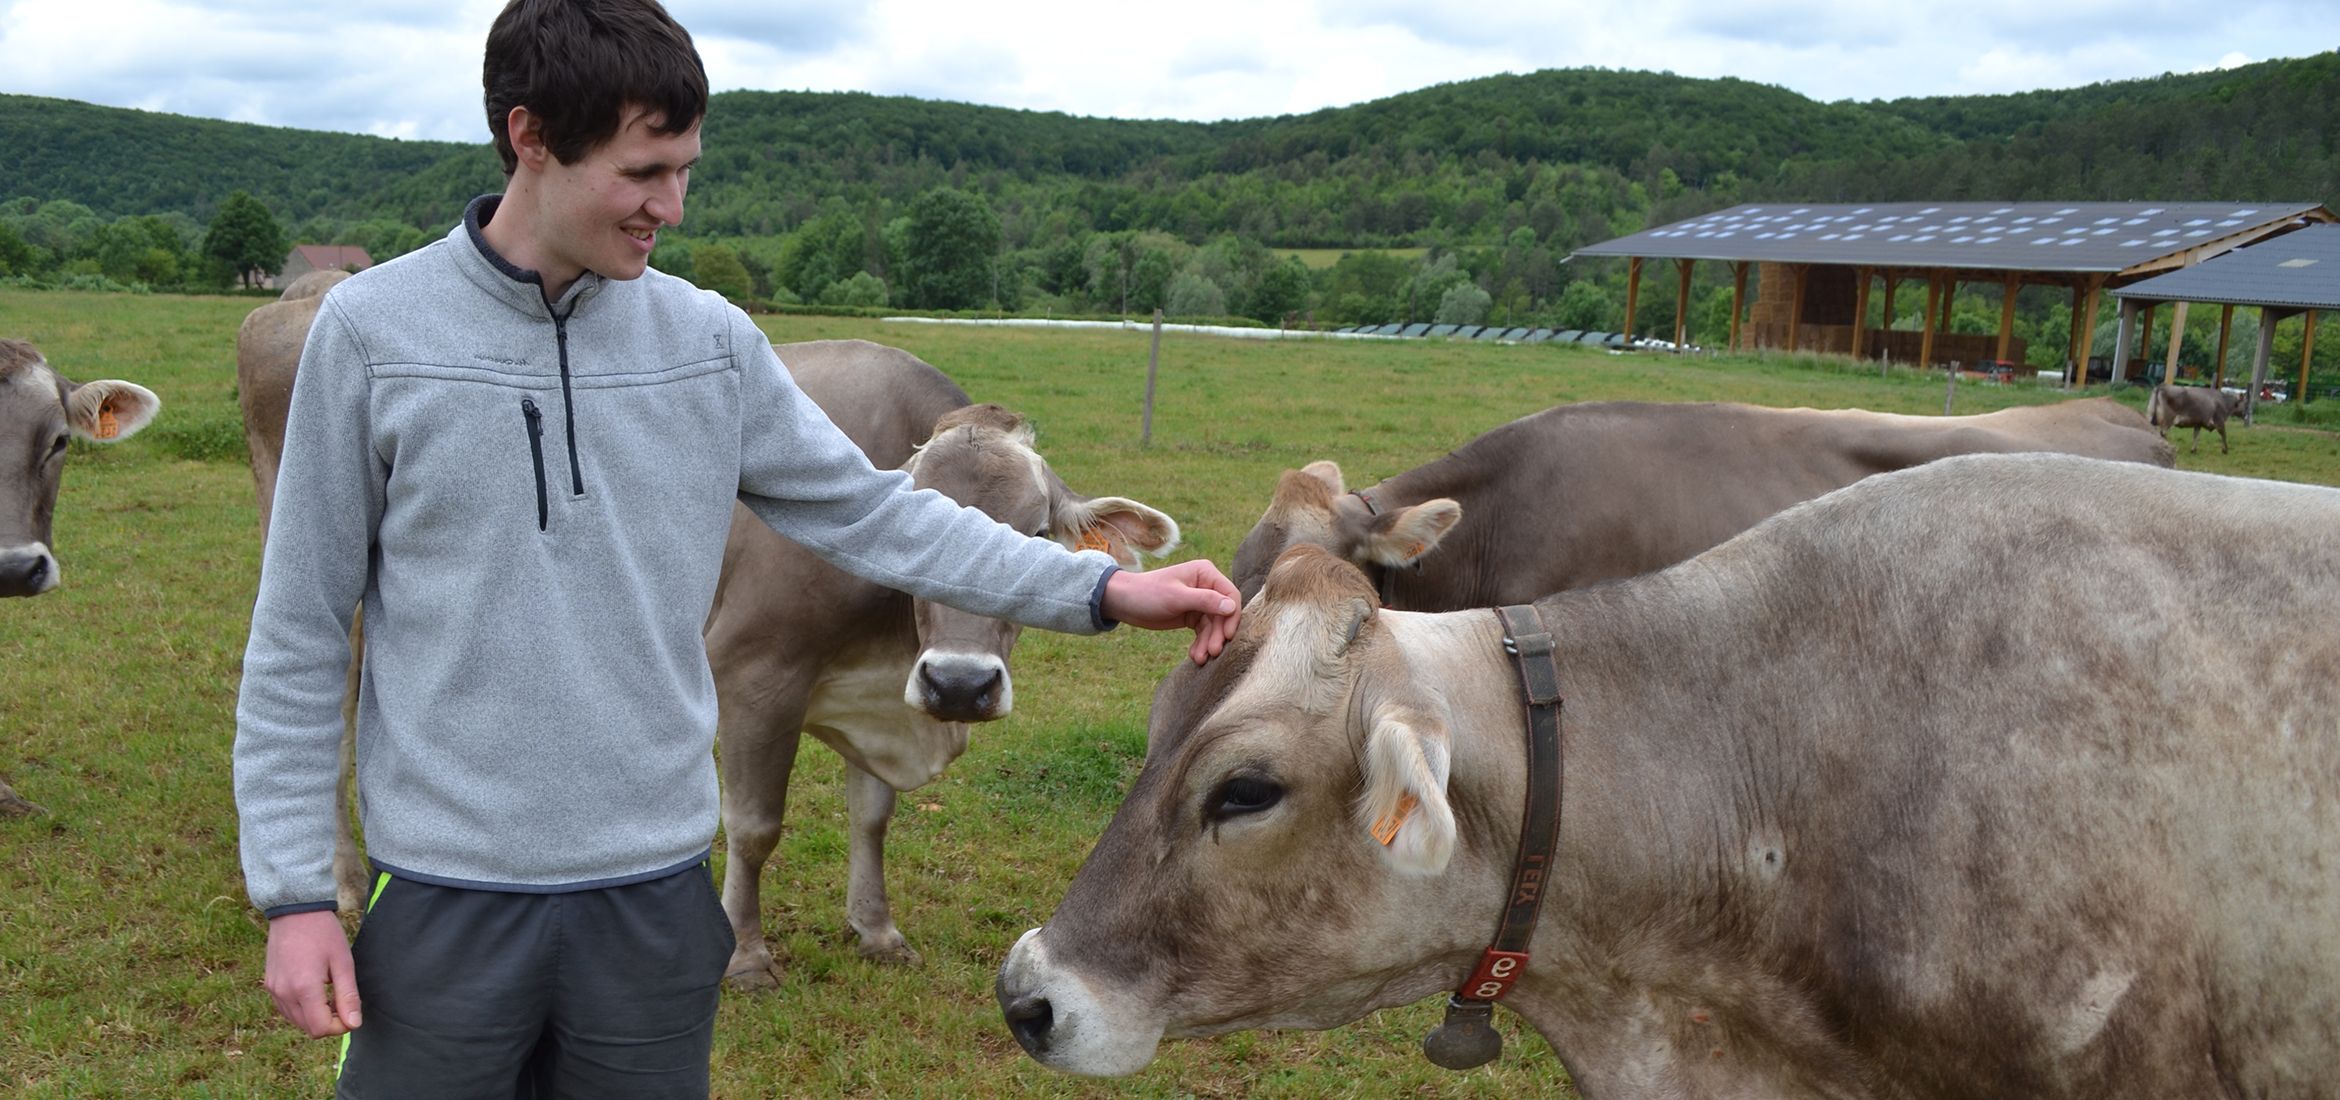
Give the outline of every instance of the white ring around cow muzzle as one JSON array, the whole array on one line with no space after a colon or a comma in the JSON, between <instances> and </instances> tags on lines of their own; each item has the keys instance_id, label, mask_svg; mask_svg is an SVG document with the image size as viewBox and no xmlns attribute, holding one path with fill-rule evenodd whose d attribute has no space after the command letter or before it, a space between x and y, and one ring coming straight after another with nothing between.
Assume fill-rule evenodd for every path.
<instances>
[{"instance_id":1,"label":"white ring around cow muzzle","mask_svg":"<svg viewBox=\"0 0 2340 1100\"><path fill-rule=\"evenodd\" d=\"M911 668L904 686L905 703L943 721L972 722L990 721L1005 717L1013 708L1012 679L1005 661L991 653L958 653L930 650L921 653Z\"/></svg>"},{"instance_id":2,"label":"white ring around cow muzzle","mask_svg":"<svg viewBox=\"0 0 2340 1100\"><path fill-rule=\"evenodd\" d=\"M43 543L36 542L7 548L0 548L0 597L23 597L36 596L57 588L61 583L61 567L48 547Z\"/></svg>"},{"instance_id":3,"label":"white ring around cow muzzle","mask_svg":"<svg viewBox=\"0 0 2340 1100\"><path fill-rule=\"evenodd\" d=\"M995 991L1011 1031L1032 1057L1053 1069L1089 1076L1125 1076L1140 1071L1153 1060L1164 1031L1161 1022L1117 990L1098 990L1077 973L1052 964L1038 928L1027 931L1017 942L1001 969Z\"/></svg>"}]
</instances>

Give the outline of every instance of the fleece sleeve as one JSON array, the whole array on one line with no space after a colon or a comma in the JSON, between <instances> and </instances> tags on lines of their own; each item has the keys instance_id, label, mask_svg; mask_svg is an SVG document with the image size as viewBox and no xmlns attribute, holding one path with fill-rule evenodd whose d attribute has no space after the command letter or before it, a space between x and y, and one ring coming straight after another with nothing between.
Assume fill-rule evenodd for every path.
<instances>
[{"instance_id":1,"label":"fleece sleeve","mask_svg":"<svg viewBox=\"0 0 2340 1100\"><path fill-rule=\"evenodd\" d=\"M907 473L875 470L861 451L791 379L761 332L742 317L735 325L734 346L742 350L741 501L772 528L848 572L879 584L980 615L1068 633L1096 633L1112 625L1098 610L1104 581L1116 567L1109 556L1096 551L1071 552L1051 540L1025 535L933 490L914 489Z\"/></svg>"},{"instance_id":2,"label":"fleece sleeve","mask_svg":"<svg viewBox=\"0 0 2340 1100\"><path fill-rule=\"evenodd\" d=\"M368 581L370 550L381 518L388 467L371 444L367 361L346 319L328 296L312 327L294 385L239 696L233 766L242 862L250 901L270 917L334 906L332 863L349 630Z\"/></svg>"}]
</instances>

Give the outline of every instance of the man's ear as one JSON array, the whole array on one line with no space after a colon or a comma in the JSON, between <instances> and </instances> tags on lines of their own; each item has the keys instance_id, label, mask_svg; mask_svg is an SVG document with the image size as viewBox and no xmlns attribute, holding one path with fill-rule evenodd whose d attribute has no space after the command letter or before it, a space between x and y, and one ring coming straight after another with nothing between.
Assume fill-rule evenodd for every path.
<instances>
[{"instance_id":1,"label":"man's ear","mask_svg":"<svg viewBox=\"0 0 2340 1100\"><path fill-rule=\"evenodd\" d=\"M1373 710L1365 747L1365 791L1356 809L1392 869L1406 875L1427 876L1441 873L1450 859L1457 840L1457 826L1446 795L1450 763L1447 729L1438 720L1410 706L1384 705Z\"/></svg>"},{"instance_id":2,"label":"man's ear","mask_svg":"<svg viewBox=\"0 0 2340 1100\"><path fill-rule=\"evenodd\" d=\"M524 106L514 106L505 117L506 136L518 162L534 170L543 170L552 158L544 139L541 118Z\"/></svg>"},{"instance_id":3,"label":"man's ear","mask_svg":"<svg viewBox=\"0 0 2340 1100\"><path fill-rule=\"evenodd\" d=\"M68 429L76 436L91 442L110 443L126 439L150 423L161 407L160 399L151 391L134 383L117 380L99 380L69 387L66 396Z\"/></svg>"}]
</instances>

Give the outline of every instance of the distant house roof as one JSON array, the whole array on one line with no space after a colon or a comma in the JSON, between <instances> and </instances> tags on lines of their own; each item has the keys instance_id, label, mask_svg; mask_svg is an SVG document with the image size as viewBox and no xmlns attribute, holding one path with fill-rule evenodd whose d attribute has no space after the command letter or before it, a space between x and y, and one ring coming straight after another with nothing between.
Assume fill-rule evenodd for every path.
<instances>
[{"instance_id":1,"label":"distant house roof","mask_svg":"<svg viewBox=\"0 0 2340 1100\"><path fill-rule=\"evenodd\" d=\"M2148 302L2175 301L2328 310L2340 309L2340 225L2312 225L2209 259L2199 264L2111 291L2117 297Z\"/></svg>"},{"instance_id":2,"label":"distant house roof","mask_svg":"<svg viewBox=\"0 0 2340 1100\"><path fill-rule=\"evenodd\" d=\"M336 270L346 268L364 269L373 266L372 259L364 248L353 245L309 245L294 245L293 253L299 255L315 270Z\"/></svg>"},{"instance_id":3,"label":"distant house roof","mask_svg":"<svg viewBox=\"0 0 2340 1100\"><path fill-rule=\"evenodd\" d=\"M1746 204L1578 249L1576 255L1910 267L2116 273L2233 238L2232 248L2305 216L2315 221L2334 221L2334 213L2313 202L1990 202L1817 203Z\"/></svg>"}]
</instances>

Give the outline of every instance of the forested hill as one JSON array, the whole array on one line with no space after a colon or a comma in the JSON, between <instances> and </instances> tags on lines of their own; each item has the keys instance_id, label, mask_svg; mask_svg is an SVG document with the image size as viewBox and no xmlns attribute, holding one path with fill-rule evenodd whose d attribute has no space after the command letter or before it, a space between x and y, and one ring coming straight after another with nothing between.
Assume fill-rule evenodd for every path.
<instances>
[{"instance_id":1,"label":"forested hill","mask_svg":"<svg viewBox=\"0 0 2340 1100\"><path fill-rule=\"evenodd\" d=\"M1756 199L2272 197L2333 202L2340 190L2340 54L2019 95L1825 103L1748 81L1587 69L1487 77L1306 115L1210 123L1111 120L861 94L723 92L710 107L706 161L694 182L693 235L767 237L792 232L839 200L880 219L945 184L980 193L1001 213L1010 248L1064 232L1151 229L1196 242L1227 232L1278 247L1495 243L1525 224L1549 244L1574 244L1725 204ZM408 141L227 123L22 96L0 97L0 198L70 199L104 216L177 213L206 222L229 192L249 190L290 225L389 220L432 230L451 221L466 198L499 185L487 145Z\"/></svg>"}]
</instances>

